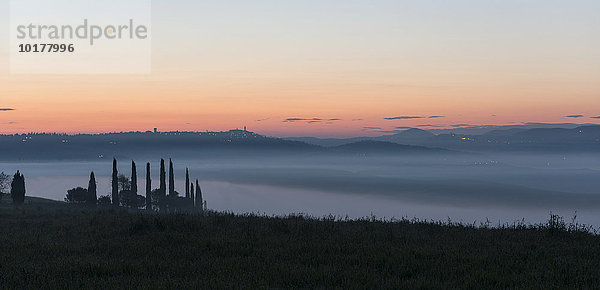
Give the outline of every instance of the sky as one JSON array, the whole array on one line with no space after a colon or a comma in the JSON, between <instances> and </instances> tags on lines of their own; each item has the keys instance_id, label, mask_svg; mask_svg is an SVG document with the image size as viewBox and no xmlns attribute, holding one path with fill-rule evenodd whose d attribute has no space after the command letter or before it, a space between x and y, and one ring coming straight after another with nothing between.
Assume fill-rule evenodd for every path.
<instances>
[{"instance_id":1,"label":"sky","mask_svg":"<svg viewBox=\"0 0 600 290\"><path fill-rule=\"evenodd\" d=\"M222 1L153 0L152 5L152 69L150 74L47 75L41 74L11 74L9 68L8 1L0 2L0 134L36 132L94 133L120 131L171 130L202 131L225 130L247 126L248 130L271 136L302 136L339 137L377 135L407 127L444 128L458 124L481 125L500 125L527 122L552 122L599 123L600 100L600 1L525 0L421 1L388 0Z\"/></svg>"}]
</instances>

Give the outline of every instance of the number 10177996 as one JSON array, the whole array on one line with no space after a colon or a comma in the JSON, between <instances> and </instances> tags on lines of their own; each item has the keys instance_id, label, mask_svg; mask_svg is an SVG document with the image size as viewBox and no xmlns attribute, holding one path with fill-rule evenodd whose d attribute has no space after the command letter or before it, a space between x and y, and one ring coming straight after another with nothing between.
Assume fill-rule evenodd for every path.
<instances>
[{"instance_id":1,"label":"number 10177996","mask_svg":"<svg viewBox=\"0 0 600 290\"><path fill-rule=\"evenodd\" d=\"M75 48L73 44L19 44L19 51L17 52L23 53L27 53L31 52L36 53L48 52L49 53L63 53L67 52L71 53L75 51Z\"/></svg>"}]
</instances>

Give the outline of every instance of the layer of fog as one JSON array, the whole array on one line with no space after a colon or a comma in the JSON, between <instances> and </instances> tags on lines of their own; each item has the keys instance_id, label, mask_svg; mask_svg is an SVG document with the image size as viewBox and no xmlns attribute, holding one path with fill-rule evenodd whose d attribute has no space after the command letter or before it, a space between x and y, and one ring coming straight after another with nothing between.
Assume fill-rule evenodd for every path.
<instances>
[{"instance_id":1,"label":"layer of fog","mask_svg":"<svg viewBox=\"0 0 600 290\"><path fill-rule=\"evenodd\" d=\"M543 222L551 211L569 218L576 212L580 221L600 226L600 155L533 155L497 154L491 155L372 156L345 155L335 156L318 156L304 155L293 157L243 156L234 158L220 157L197 159L174 157L177 191L183 193L185 167L189 168L193 179L199 178L210 208L241 213L247 212L283 215L293 213L305 213L316 217L331 214L342 217L347 216L354 218L375 215L379 217L403 217L442 220L450 219L468 223L490 221L497 224L524 219L530 223ZM62 200L70 187L87 186L89 172L93 170L98 177L99 194L108 194L110 190L111 159L91 162L27 163L0 163L0 171L11 172L19 168L26 176L29 195ZM139 189L145 188L145 161L151 161L153 188L158 187L158 172L159 160L138 159ZM126 175L130 175L130 160L120 160L119 171Z\"/></svg>"}]
</instances>

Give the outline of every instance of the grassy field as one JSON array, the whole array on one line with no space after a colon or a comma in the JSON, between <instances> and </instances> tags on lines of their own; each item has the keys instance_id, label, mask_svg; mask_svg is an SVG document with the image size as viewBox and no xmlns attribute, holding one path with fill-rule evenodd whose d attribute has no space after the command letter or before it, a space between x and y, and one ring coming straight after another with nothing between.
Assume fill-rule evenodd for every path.
<instances>
[{"instance_id":1,"label":"grassy field","mask_svg":"<svg viewBox=\"0 0 600 290\"><path fill-rule=\"evenodd\" d=\"M205 216L185 214L157 215L106 209L102 210L87 210L61 203L29 198L26 205L17 208L7 203L6 198L0 206L0 287L5 288L287 288L293 287L452 288L595 288L600 286L600 236L564 229L560 223L533 228L522 226L500 229L481 229L467 226L413 222L351 221L317 220L300 217L272 218L211 213Z\"/></svg>"}]
</instances>

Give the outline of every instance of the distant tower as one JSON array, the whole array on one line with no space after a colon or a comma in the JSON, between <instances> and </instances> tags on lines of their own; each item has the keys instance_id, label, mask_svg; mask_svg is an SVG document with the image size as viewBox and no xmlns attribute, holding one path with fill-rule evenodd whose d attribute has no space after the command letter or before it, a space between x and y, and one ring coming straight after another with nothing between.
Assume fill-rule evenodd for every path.
<instances>
[{"instance_id":1,"label":"distant tower","mask_svg":"<svg viewBox=\"0 0 600 290\"><path fill-rule=\"evenodd\" d=\"M154 128L154 132L156 135L157 131L157 128Z\"/></svg>"}]
</instances>

